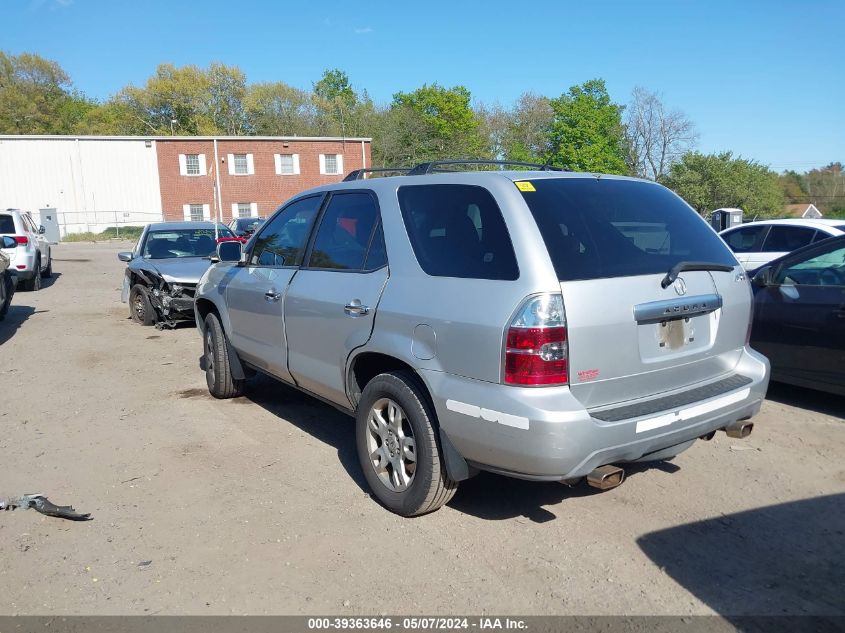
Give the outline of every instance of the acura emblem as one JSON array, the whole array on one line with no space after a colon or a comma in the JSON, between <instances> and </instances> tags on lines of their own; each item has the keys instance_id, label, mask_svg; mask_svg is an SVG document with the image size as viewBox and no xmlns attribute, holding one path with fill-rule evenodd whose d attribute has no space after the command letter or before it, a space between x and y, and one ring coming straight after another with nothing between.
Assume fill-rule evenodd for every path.
<instances>
[{"instance_id":1,"label":"acura emblem","mask_svg":"<svg viewBox=\"0 0 845 633\"><path fill-rule=\"evenodd\" d=\"M678 277L674 283L673 287L678 295L682 295L686 294L687 290L686 284L682 278Z\"/></svg>"}]
</instances>

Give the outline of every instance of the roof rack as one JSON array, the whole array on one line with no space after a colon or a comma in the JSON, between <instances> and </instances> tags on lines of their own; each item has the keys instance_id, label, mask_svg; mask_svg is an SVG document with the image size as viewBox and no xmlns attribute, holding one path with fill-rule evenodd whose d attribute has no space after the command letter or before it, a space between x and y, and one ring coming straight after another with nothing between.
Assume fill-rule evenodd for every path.
<instances>
[{"instance_id":1,"label":"roof rack","mask_svg":"<svg viewBox=\"0 0 845 633\"><path fill-rule=\"evenodd\" d=\"M436 172L447 172L452 170L437 169L443 165L488 165L509 166L530 167L542 171L564 171L562 168L544 164L515 161L493 160L436 160L417 165L408 172L408 175L423 175Z\"/></svg>"},{"instance_id":2,"label":"roof rack","mask_svg":"<svg viewBox=\"0 0 845 633\"><path fill-rule=\"evenodd\" d=\"M352 181L365 179L366 174L372 173L393 172L397 172L406 173L410 172L412 168L406 167L394 167L390 168L364 168L351 171L342 181Z\"/></svg>"}]
</instances>

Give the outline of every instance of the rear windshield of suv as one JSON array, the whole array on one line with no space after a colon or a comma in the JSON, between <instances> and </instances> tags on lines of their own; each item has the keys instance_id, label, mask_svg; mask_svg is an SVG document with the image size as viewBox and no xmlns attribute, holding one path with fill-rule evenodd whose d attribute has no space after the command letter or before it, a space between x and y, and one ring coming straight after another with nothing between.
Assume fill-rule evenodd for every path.
<instances>
[{"instance_id":1,"label":"rear windshield of suv","mask_svg":"<svg viewBox=\"0 0 845 633\"><path fill-rule=\"evenodd\" d=\"M13 216L6 214L0 214L0 234L12 234L16 233L15 227L14 220Z\"/></svg>"},{"instance_id":2,"label":"rear windshield of suv","mask_svg":"<svg viewBox=\"0 0 845 633\"><path fill-rule=\"evenodd\" d=\"M563 281L632 276L666 272L677 263L683 261L707 262L734 266L738 263L720 237L713 231L678 197L666 188L646 182L596 178L558 178L531 180L530 185L521 187L522 194L538 225L559 279Z\"/></svg>"}]
</instances>

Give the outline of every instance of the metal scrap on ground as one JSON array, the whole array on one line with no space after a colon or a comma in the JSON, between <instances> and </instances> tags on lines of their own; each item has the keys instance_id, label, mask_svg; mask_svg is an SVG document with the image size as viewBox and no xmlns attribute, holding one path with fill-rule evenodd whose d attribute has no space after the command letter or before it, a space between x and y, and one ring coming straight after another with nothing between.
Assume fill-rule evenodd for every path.
<instances>
[{"instance_id":1,"label":"metal scrap on ground","mask_svg":"<svg viewBox=\"0 0 845 633\"><path fill-rule=\"evenodd\" d=\"M18 497L0 498L0 510L33 509L42 514L55 517L78 521L92 520L90 513L77 513L72 506L58 506L49 501L43 494L26 494Z\"/></svg>"}]
</instances>

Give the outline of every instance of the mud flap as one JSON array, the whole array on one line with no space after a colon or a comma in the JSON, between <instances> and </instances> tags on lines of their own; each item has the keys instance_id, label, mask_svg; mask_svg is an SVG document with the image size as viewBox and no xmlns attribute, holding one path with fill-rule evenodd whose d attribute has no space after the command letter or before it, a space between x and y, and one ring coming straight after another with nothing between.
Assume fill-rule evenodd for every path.
<instances>
[{"instance_id":1,"label":"mud flap","mask_svg":"<svg viewBox=\"0 0 845 633\"><path fill-rule=\"evenodd\" d=\"M478 474L478 470L468 464L464 458L454 446L448 436L442 429L439 430L440 440L440 446L448 475L454 481L463 481L472 477Z\"/></svg>"},{"instance_id":2,"label":"mud flap","mask_svg":"<svg viewBox=\"0 0 845 633\"><path fill-rule=\"evenodd\" d=\"M232 376L235 380L245 380L247 377L242 364L235 350L224 333L230 368Z\"/></svg>"}]
</instances>

